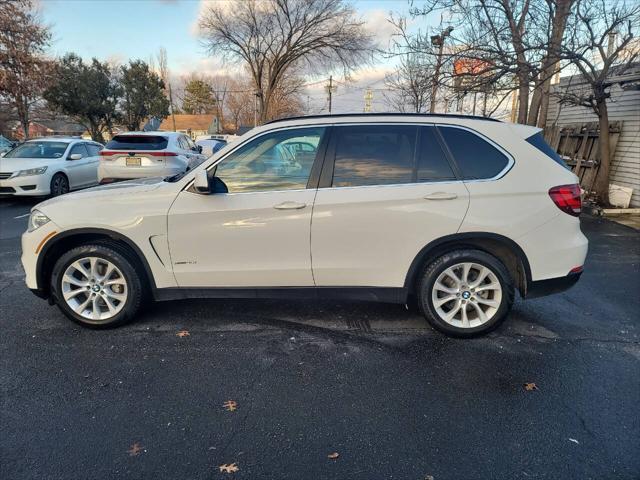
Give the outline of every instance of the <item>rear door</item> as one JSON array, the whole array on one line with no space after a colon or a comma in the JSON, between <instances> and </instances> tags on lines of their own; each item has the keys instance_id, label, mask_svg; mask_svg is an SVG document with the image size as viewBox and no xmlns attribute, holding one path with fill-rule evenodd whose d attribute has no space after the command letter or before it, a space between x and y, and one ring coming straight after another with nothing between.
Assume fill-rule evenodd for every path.
<instances>
[{"instance_id":1,"label":"rear door","mask_svg":"<svg viewBox=\"0 0 640 480\"><path fill-rule=\"evenodd\" d=\"M88 172L89 184L93 185L98 183L98 177L97 172L100 159L100 152L103 148L98 144L87 143L86 146L89 156L87 165L88 167Z\"/></svg>"},{"instance_id":2,"label":"rear door","mask_svg":"<svg viewBox=\"0 0 640 480\"><path fill-rule=\"evenodd\" d=\"M315 282L319 286L403 287L410 264L423 247L438 238L458 231L468 206L469 194L463 182L458 179L451 161L442 148L441 139L433 126L402 124L359 124L334 127L314 205L311 238L312 264Z\"/></svg>"}]
</instances>

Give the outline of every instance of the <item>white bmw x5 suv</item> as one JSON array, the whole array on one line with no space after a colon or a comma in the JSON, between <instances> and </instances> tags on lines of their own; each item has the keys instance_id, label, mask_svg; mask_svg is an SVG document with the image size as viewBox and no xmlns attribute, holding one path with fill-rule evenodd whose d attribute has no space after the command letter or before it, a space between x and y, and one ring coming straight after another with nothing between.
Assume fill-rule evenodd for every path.
<instances>
[{"instance_id":1,"label":"white bmw x5 suv","mask_svg":"<svg viewBox=\"0 0 640 480\"><path fill-rule=\"evenodd\" d=\"M566 290L579 279L588 246L579 226L581 202L577 179L543 140L540 129L474 117L435 115L358 114L295 118L272 122L252 131L193 170L176 176L118 183L46 201L33 208L27 232L21 237L27 286L83 326L112 327L133 319L145 298L160 300L211 297L336 297L407 304L413 298L432 326L451 336L469 337L491 331L507 317L517 291L525 298Z\"/></svg>"}]
</instances>

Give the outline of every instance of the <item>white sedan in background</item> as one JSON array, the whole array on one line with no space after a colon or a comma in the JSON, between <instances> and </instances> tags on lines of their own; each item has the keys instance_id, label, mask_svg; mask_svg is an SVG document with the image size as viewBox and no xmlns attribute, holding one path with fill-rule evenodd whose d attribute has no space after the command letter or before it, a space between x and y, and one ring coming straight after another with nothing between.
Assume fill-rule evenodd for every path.
<instances>
[{"instance_id":1,"label":"white sedan in background","mask_svg":"<svg viewBox=\"0 0 640 480\"><path fill-rule=\"evenodd\" d=\"M0 194L6 194L20 196L55 196L67 193L71 190L92 186L98 183L97 172L100 150L104 147L99 143L71 137L50 137L30 140L9 151L0 158Z\"/></svg>"},{"instance_id":2,"label":"white sedan in background","mask_svg":"<svg viewBox=\"0 0 640 480\"><path fill-rule=\"evenodd\" d=\"M101 155L98 175L100 183L109 183L122 180L159 176L164 177L171 176L181 173L198 165L208 157L202 153L202 148L198 146L185 134L174 132L159 132L129 132L116 135L107 144Z\"/></svg>"}]
</instances>

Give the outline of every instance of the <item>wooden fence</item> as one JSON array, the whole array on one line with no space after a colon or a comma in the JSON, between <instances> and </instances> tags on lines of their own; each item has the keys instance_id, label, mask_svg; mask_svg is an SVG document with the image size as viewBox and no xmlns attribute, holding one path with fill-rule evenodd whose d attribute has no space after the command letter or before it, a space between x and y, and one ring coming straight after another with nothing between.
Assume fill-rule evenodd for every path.
<instances>
[{"instance_id":1,"label":"wooden fence","mask_svg":"<svg viewBox=\"0 0 640 480\"><path fill-rule=\"evenodd\" d=\"M556 151L579 178L582 188L588 192L592 191L599 170L600 162L599 139L600 130L597 122L574 124L560 126L549 126L544 129L544 136L549 145ZM610 140L610 158L613 159L622 126L622 122L609 122Z\"/></svg>"}]
</instances>

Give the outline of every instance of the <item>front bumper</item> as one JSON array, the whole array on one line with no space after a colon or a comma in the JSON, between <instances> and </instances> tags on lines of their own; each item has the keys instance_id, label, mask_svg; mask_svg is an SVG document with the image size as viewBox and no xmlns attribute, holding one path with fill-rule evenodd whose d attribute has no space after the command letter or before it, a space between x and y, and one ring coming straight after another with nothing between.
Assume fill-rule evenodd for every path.
<instances>
[{"instance_id":1,"label":"front bumper","mask_svg":"<svg viewBox=\"0 0 640 480\"><path fill-rule=\"evenodd\" d=\"M531 282L528 286L526 294L526 299L541 297L565 291L569 289L577 283L583 272L579 271L580 272L569 273L567 276L536 281Z\"/></svg>"},{"instance_id":2,"label":"front bumper","mask_svg":"<svg viewBox=\"0 0 640 480\"><path fill-rule=\"evenodd\" d=\"M39 256L45 245L50 241L55 238L56 234L60 232L60 228L51 221L41 227L31 232L25 231L21 238L21 244L22 250L21 261L25 274L25 283L29 289L44 292L44 285L38 285L37 265Z\"/></svg>"},{"instance_id":3,"label":"front bumper","mask_svg":"<svg viewBox=\"0 0 640 480\"><path fill-rule=\"evenodd\" d=\"M16 177L0 180L0 195L29 196L45 196L50 194L50 180L47 174L43 175L35 175Z\"/></svg>"}]
</instances>

